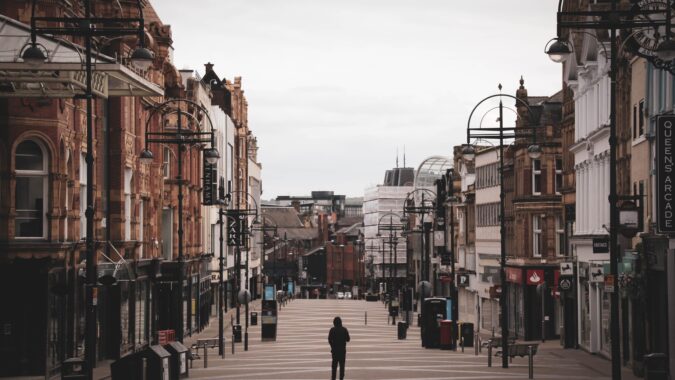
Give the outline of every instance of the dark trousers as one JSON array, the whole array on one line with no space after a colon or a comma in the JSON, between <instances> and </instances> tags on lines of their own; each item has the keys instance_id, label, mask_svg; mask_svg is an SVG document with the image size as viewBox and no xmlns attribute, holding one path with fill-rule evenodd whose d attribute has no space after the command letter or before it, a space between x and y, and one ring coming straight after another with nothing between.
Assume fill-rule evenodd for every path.
<instances>
[{"instance_id":1,"label":"dark trousers","mask_svg":"<svg viewBox=\"0 0 675 380\"><path fill-rule=\"evenodd\" d=\"M332 356L332 373L331 378L332 380L336 380L336 372L338 364L339 364L340 370L340 380L344 379L344 369L345 365L346 353L342 352L343 353L333 353Z\"/></svg>"}]
</instances>

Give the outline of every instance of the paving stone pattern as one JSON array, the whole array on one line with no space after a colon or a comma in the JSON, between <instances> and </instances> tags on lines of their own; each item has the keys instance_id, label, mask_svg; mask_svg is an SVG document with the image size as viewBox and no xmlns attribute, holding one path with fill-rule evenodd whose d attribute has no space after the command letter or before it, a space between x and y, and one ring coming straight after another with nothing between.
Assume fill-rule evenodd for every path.
<instances>
[{"instance_id":1,"label":"paving stone pattern","mask_svg":"<svg viewBox=\"0 0 675 380\"><path fill-rule=\"evenodd\" d=\"M406 340L398 340L396 327L387 322L387 315L383 303L352 300L309 300L301 299L292 301L280 309L277 341L260 342L260 326L251 326L249 330L249 351L243 351L243 344L237 344L232 356L229 332L225 359L218 357L216 349L209 351L208 368L203 368L203 361L196 360L190 374L190 378L209 379L329 379L331 358L327 337L334 316L340 316L351 334L351 342L347 345L346 379L528 379L528 358L515 358L508 369L501 368L500 358L494 358L493 367L487 368L486 349L476 357L472 348L466 348L464 352L421 348L418 328L414 326L409 329ZM610 379L610 361L578 350L562 350L557 341L541 344L535 359L534 379ZM212 321L211 327L201 334L199 338L214 336L218 334ZM635 379L626 369L622 379ZM367 311L368 325L363 319Z\"/></svg>"}]
</instances>

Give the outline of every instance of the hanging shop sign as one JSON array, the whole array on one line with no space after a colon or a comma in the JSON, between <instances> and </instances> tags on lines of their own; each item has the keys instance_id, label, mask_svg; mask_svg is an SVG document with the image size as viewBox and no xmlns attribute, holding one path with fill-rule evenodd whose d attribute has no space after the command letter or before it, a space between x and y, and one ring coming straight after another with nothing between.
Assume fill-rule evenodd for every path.
<instances>
[{"instance_id":1,"label":"hanging shop sign","mask_svg":"<svg viewBox=\"0 0 675 380\"><path fill-rule=\"evenodd\" d=\"M204 158L203 165L202 190L203 196L203 205L213 205L217 204L218 193L217 189L218 187L217 164L209 164Z\"/></svg>"},{"instance_id":2,"label":"hanging shop sign","mask_svg":"<svg viewBox=\"0 0 675 380\"><path fill-rule=\"evenodd\" d=\"M675 128L675 115L663 115L657 117L656 146L656 190L657 230L661 233L675 233L675 138L672 133Z\"/></svg>"},{"instance_id":3,"label":"hanging shop sign","mask_svg":"<svg viewBox=\"0 0 675 380\"><path fill-rule=\"evenodd\" d=\"M573 262L563 262L561 263L560 264L560 275L563 276L573 276L574 272Z\"/></svg>"},{"instance_id":4,"label":"hanging shop sign","mask_svg":"<svg viewBox=\"0 0 675 380\"><path fill-rule=\"evenodd\" d=\"M604 281L604 269L602 265L595 265L590 268L590 282L592 282L599 283Z\"/></svg>"},{"instance_id":5,"label":"hanging shop sign","mask_svg":"<svg viewBox=\"0 0 675 380\"><path fill-rule=\"evenodd\" d=\"M609 274L605 276L604 281L604 292L611 293L615 292L615 286L616 284L614 275Z\"/></svg>"},{"instance_id":6,"label":"hanging shop sign","mask_svg":"<svg viewBox=\"0 0 675 380\"><path fill-rule=\"evenodd\" d=\"M245 227L244 228L246 222L247 214L238 210L227 210L227 242L228 246L242 246L246 234Z\"/></svg>"},{"instance_id":7,"label":"hanging shop sign","mask_svg":"<svg viewBox=\"0 0 675 380\"><path fill-rule=\"evenodd\" d=\"M561 291L568 291L572 290L573 286L573 277L567 276L563 276L559 278L558 285L558 289Z\"/></svg>"}]
</instances>

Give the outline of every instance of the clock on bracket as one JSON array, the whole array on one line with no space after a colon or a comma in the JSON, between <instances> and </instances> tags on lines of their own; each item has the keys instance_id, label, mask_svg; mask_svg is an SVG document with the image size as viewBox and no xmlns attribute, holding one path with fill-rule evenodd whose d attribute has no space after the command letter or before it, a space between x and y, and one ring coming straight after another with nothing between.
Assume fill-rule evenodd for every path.
<instances>
[{"instance_id":1,"label":"clock on bracket","mask_svg":"<svg viewBox=\"0 0 675 380\"><path fill-rule=\"evenodd\" d=\"M624 49L647 59L654 64L655 67L666 70L675 74L675 62L665 61L658 58L656 54L656 49L661 42L665 40L666 36L666 28L665 23L667 7L671 6L671 34L675 39L675 31L672 27L675 23L675 9L670 0L641 0L635 2L631 8L631 12L632 16L627 21L641 24L631 28L627 28L621 31Z\"/></svg>"}]
</instances>

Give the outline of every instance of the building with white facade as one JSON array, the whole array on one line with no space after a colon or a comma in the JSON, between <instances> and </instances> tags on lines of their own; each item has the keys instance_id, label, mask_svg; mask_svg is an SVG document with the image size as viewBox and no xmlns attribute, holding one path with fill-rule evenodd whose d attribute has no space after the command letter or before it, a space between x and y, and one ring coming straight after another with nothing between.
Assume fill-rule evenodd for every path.
<instances>
[{"instance_id":1,"label":"building with white facade","mask_svg":"<svg viewBox=\"0 0 675 380\"><path fill-rule=\"evenodd\" d=\"M574 58L565 63L564 72L569 88L574 92L575 106L575 142L569 149L574 155L574 164L576 176L576 217L573 235L570 240L572 255L576 257L578 314L578 342L581 347L593 353L601 353L608 356L611 349L609 328L610 295L604 291L604 280L603 271L609 262L609 253L593 253L593 238L608 238L609 214L609 166L610 80L608 74L611 65L605 54L609 47L602 48L594 37L585 35L578 63Z\"/></svg>"},{"instance_id":2,"label":"building with white facade","mask_svg":"<svg viewBox=\"0 0 675 380\"><path fill-rule=\"evenodd\" d=\"M475 173L473 177L468 171L463 174L468 188L473 181L475 198L474 204L475 238L475 256L468 255L469 259L475 260L475 270L476 274L466 291L475 295L475 300L471 303L471 294L466 294L464 299L460 298L460 312L463 308L466 313L472 313L472 304L476 312L474 317L479 329L499 331L499 316L500 310L498 300L491 298L490 288L500 284L500 269L499 260L501 251L499 217L500 192L499 167L499 150L496 146L477 150L475 157ZM468 306L463 307L462 303Z\"/></svg>"}]
</instances>

